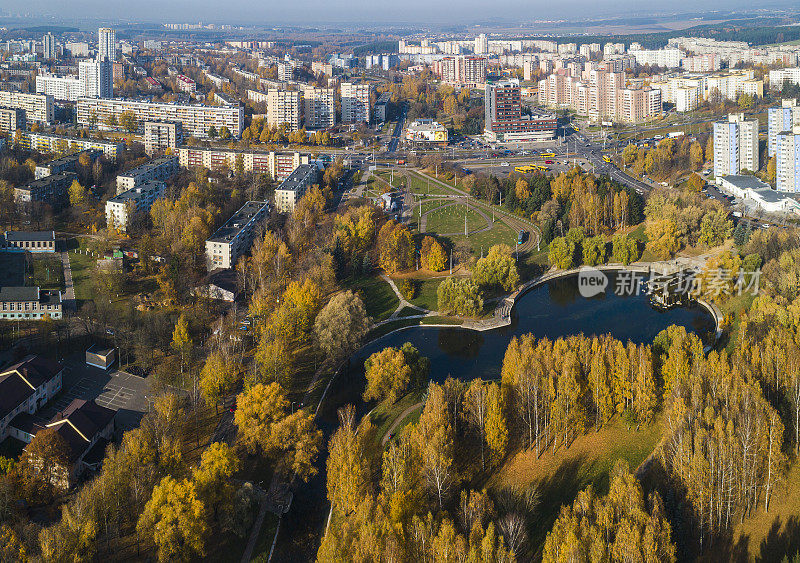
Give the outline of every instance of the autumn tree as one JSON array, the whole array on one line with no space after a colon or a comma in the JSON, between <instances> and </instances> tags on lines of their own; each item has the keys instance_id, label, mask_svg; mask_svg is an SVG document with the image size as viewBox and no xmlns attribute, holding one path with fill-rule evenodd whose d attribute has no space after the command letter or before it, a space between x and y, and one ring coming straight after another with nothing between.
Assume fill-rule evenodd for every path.
<instances>
[{"instance_id":1,"label":"autumn tree","mask_svg":"<svg viewBox=\"0 0 800 563\"><path fill-rule=\"evenodd\" d=\"M82 208L88 204L89 200L89 194L87 189L74 179L68 190L70 205L76 208Z\"/></svg>"},{"instance_id":2,"label":"autumn tree","mask_svg":"<svg viewBox=\"0 0 800 563\"><path fill-rule=\"evenodd\" d=\"M418 449L422 474L428 488L435 496L441 509L447 498L454 478L453 469L454 443L453 431L449 421L446 402L443 387L432 382L428 389L428 398L419 421L415 429L414 443Z\"/></svg>"},{"instance_id":3,"label":"autumn tree","mask_svg":"<svg viewBox=\"0 0 800 563\"><path fill-rule=\"evenodd\" d=\"M208 357L201 371L199 384L202 395L207 404L213 404L217 405L233 392L237 384L241 382L242 375L238 364L230 359L222 351L214 351Z\"/></svg>"},{"instance_id":4,"label":"autumn tree","mask_svg":"<svg viewBox=\"0 0 800 563\"><path fill-rule=\"evenodd\" d=\"M612 242L612 261L627 265L638 260L640 254L638 241L624 234L620 233L613 237Z\"/></svg>"},{"instance_id":5,"label":"autumn tree","mask_svg":"<svg viewBox=\"0 0 800 563\"><path fill-rule=\"evenodd\" d=\"M320 350L328 357L335 360L348 356L357 349L372 323L372 319L368 316L361 298L350 290L335 294L318 315L315 320L313 329L315 342Z\"/></svg>"},{"instance_id":6,"label":"autumn tree","mask_svg":"<svg viewBox=\"0 0 800 563\"><path fill-rule=\"evenodd\" d=\"M360 427L355 426L355 409L350 405L339 410L339 427L330 439L327 467L328 498L334 511L340 514L348 514L355 511L362 499L370 489L370 477L371 469L366 447L371 431L369 417L365 418Z\"/></svg>"},{"instance_id":7,"label":"autumn tree","mask_svg":"<svg viewBox=\"0 0 800 563\"><path fill-rule=\"evenodd\" d=\"M399 397L411 384L419 386L427 379L429 367L429 360L419 354L418 350L409 343L405 343L400 349L388 347L371 355L365 362L365 373L367 381L367 386L364 392L364 401L373 400L386 401L390 404L394 403Z\"/></svg>"},{"instance_id":8,"label":"autumn tree","mask_svg":"<svg viewBox=\"0 0 800 563\"><path fill-rule=\"evenodd\" d=\"M519 276L514 258L511 251L510 247L501 244L493 246L489 249L488 254L484 257L478 260L472 272L473 281L480 287L501 287L507 291L513 290L519 282Z\"/></svg>"},{"instance_id":9,"label":"autumn tree","mask_svg":"<svg viewBox=\"0 0 800 563\"><path fill-rule=\"evenodd\" d=\"M429 236L425 236L421 245L421 263L422 267L435 272L443 271L447 263L447 256L441 244L433 237Z\"/></svg>"},{"instance_id":10,"label":"autumn tree","mask_svg":"<svg viewBox=\"0 0 800 563\"><path fill-rule=\"evenodd\" d=\"M646 504L641 485L630 472L626 462L618 461L613 470L608 495L599 498L591 487L579 493L572 506L564 506L545 540L542 560L547 563L560 561L581 560L637 561L657 561L676 562L676 551L672 539L671 527L666 517L662 501L657 493L651 493Z\"/></svg>"},{"instance_id":11,"label":"autumn tree","mask_svg":"<svg viewBox=\"0 0 800 563\"><path fill-rule=\"evenodd\" d=\"M483 309L483 299L480 290L475 282L470 279L462 278L449 277L440 283L437 289L437 305L440 312L444 314L449 314L473 317L479 315Z\"/></svg>"},{"instance_id":12,"label":"autumn tree","mask_svg":"<svg viewBox=\"0 0 800 563\"><path fill-rule=\"evenodd\" d=\"M415 246L412 235L406 226L391 220L385 223L380 229L377 242L380 266L389 273L410 269L414 263Z\"/></svg>"},{"instance_id":13,"label":"autumn tree","mask_svg":"<svg viewBox=\"0 0 800 563\"><path fill-rule=\"evenodd\" d=\"M146 504L137 524L137 531L150 539L157 545L159 561L188 560L198 556L204 556L206 542L209 531L207 520L206 507L199 497L195 483L191 480L185 479L179 481L167 475L154 487L151 498Z\"/></svg>"}]
</instances>

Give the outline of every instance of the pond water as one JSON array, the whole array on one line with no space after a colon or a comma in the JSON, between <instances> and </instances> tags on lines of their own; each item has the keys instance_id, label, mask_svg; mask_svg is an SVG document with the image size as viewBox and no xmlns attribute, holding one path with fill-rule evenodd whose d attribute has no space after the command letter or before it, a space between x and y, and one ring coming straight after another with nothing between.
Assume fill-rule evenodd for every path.
<instances>
[{"instance_id":1,"label":"pond water","mask_svg":"<svg viewBox=\"0 0 800 563\"><path fill-rule=\"evenodd\" d=\"M662 310L653 308L645 294L618 296L613 291L616 279L614 273L609 273L609 291L588 299L578 294L577 275L550 281L534 288L518 299L512 311L511 325L483 333L455 327L449 328L414 326L385 336L369 344L352 359L350 370L363 372L363 361L372 353L388 346L398 347L409 341L431 360L431 378L441 382L449 375L467 380L479 377L486 379L499 378L503 357L512 337L530 333L538 337L555 338L578 334L593 335L610 334L624 342L650 343L659 332L672 324L686 327L708 341L715 328L713 319L707 311L698 305Z\"/></svg>"}]
</instances>

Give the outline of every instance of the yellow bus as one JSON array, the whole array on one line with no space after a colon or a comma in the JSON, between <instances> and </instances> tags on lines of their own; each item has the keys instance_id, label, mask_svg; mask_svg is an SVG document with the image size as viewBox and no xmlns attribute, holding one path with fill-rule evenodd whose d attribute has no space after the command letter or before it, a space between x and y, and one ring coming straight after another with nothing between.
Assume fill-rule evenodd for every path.
<instances>
[{"instance_id":1,"label":"yellow bus","mask_svg":"<svg viewBox=\"0 0 800 563\"><path fill-rule=\"evenodd\" d=\"M542 165L536 165L535 168L540 171L547 171L548 169L546 166Z\"/></svg>"},{"instance_id":2,"label":"yellow bus","mask_svg":"<svg viewBox=\"0 0 800 563\"><path fill-rule=\"evenodd\" d=\"M579 131L579 127L578 126L573 124L572 127L574 130L574 131L578 132Z\"/></svg>"},{"instance_id":3,"label":"yellow bus","mask_svg":"<svg viewBox=\"0 0 800 563\"><path fill-rule=\"evenodd\" d=\"M549 152L547 153L541 153L539 156L542 158L552 158L556 156L555 153Z\"/></svg>"},{"instance_id":4,"label":"yellow bus","mask_svg":"<svg viewBox=\"0 0 800 563\"><path fill-rule=\"evenodd\" d=\"M604 162L611 163L611 160L609 156L605 155L603 157Z\"/></svg>"},{"instance_id":5,"label":"yellow bus","mask_svg":"<svg viewBox=\"0 0 800 563\"><path fill-rule=\"evenodd\" d=\"M534 171L535 167L531 165L524 165L522 166L516 166L515 168L515 172L522 173L529 173Z\"/></svg>"}]
</instances>

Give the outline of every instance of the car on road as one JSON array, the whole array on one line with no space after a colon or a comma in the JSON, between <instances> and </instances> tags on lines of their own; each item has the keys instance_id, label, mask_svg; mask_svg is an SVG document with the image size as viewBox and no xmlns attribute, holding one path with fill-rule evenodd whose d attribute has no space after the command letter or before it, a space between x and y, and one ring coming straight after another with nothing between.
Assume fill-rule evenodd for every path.
<instances>
[{"instance_id":1,"label":"car on road","mask_svg":"<svg viewBox=\"0 0 800 563\"><path fill-rule=\"evenodd\" d=\"M555 163L551 160L547 160L546 159L545 164L550 165L554 164Z\"/></svg>"},{"instance_id":2,"label":"car on road","mask_svg":"<svg viewBox=\"0 0 800 563\"><path fill-rule=\"evenodd\" d=\"M504 162L506 161L500 163L501 168L502 167L508 167L510 166L509 162Z\"/></svg>"}]
</instances>

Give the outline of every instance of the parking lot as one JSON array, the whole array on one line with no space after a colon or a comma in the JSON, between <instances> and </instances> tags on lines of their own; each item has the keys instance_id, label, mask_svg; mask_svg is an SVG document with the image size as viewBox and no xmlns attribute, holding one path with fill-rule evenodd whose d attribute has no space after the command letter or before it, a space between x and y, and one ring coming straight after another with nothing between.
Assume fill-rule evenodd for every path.
<instances>
[{"instance_id":1,"label":"parking lot","mask_svg":"<svg viewBox=\"0 0 800 563\"><path fill-rule=\"evenodd\" d=\"M99 405L118 411L117 418L118 429L126 430L137 426L142 416L148 409L148 396L150 392L149 380L113 368L108 371L86 365L82 356L72 356L65 361L62 391L57 398L37 414L47 421L64 409L75 399L95 400Z\"/></svg>"}]
</instances>

